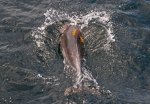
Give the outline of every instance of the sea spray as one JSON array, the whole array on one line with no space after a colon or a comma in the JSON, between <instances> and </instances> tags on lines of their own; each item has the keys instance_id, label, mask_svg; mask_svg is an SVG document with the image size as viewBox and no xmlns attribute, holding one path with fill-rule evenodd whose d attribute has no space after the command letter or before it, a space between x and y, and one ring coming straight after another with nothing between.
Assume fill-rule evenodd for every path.
<instances>
[{"instance_id":1,"label":"sea spray","mask_svg":"<svg viewBox=\"0 0 150 104\"><path fill-rule=\"evenodd\" d=\"M37 47L39 50L43 50L44 49L46 45L45 42L44 42L47 36L46 29L47 27L52 25L58 22L60 22L64 20L69 20L71 25L76 25L80 26L81 30L89 25L90 21L95 20L95 22L98 22L103 25L103 26L107 32L106 37L107 38L105 43L102 47L98 47L107 51L111 49L111 42L115 42L112 24L111 19L111 13L105 11L101 11L93 10L89 12L85 15L81 14L80 15L76 15L72 16L64 12L61 12L51 8L52 9L47 10L45 14L44 12L45 18L45 20L43 24L32 32L33 41L35 42ZM95 89L99 89L99 86L96 80L88 70L84 67L82 67L82 73L79 77L77 81L75 82L74 87L75 87L84 83L84 87L85 86L95 87ZM69 68L69 66L65 65L65 69L68 70ZM55 41L51 39L50 39L53 43ZM48 52L47 50L44 52ZM85 37L87 37L86 35Z\"/></svg>"},{"instance_id":2,"label":"sea spray","mask_svg":"<svg viewBox=\"0 0 150 104\"><path fill-rule=\"evenodd\" d=\"M115 41L114 36L115 36L113 32L113 23L111 21L111 15L112 13L104 11L102 11L92 10L85 15L82 15L84 14L70 16L70 15L64 12L58 11L54 9L50 8L50 9L46 11L47 12L43 14L45 15L45 20L43 24L32 32L32 37L34 37L35 41L35 42L39 48L44 46L44 42L42 41L41 40L42 37L44 40L46 34L45 29L49 26L57 22L64 21L62 20L66 20L70 21L70 24L73 25L77 25L81 27L82 30L84 27L88 27L89 22L94 19L96 19L99 23L103 24L105 29L106 29L107 33L107 42L102 46L104 47L98 47L101 48L107 51L111 49L111 42L114 42Z\"/></svg>"}]
</instances>

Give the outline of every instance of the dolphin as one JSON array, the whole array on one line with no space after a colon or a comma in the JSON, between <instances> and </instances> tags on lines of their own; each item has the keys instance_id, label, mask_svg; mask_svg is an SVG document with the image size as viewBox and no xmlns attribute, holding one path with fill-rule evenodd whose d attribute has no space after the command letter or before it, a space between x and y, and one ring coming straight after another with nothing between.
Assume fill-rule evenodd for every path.
<instances>
[{"instance_id":1,"label":"dolphin","mask_svg":"<svg viewBox=\"0 0 150 104\"><path fill-rule=\"evenodd\" d=\"M78 26L74 25L66 24L65 25L64 24L60 30L61 35L60 38L60 49L62 53L62 55L64 59L64 64L70 65L68 66L73 70L75 77L75 85L65 89L64 95L67 96L71 95L75 93L86 92L93 94L99 95L104 91L97 85L97 81L96 84L96 86L90 87L84 85L85 82L82 82L82 76L85 72L85 70L82 70L82 61L84 57L84 39L83 34ZM91 74L90 78L91 78L95 80Z\"/></svg>"},{"instance_id":2,"label":"dolphin","mask_svg":"<svg viewBox=\"0 0 150 104\"><path fill-rule=\"evenodd\" d=\"M64 63L70 66L73 71L75 75L75 80L78 84L82 75L81 66L81 62L83 58L84 54L84 38L82 33L79 27L78 27L74 25L65 24L60 30L61 34L60 41L60 48L64 59Z\"/></svg>"},{"instance_id":3,"label":"dolphin","mask_svg":"<svg viewBox=\"0 0 150 104\"><path fill-rule=\"evenodd\" d=\"M84 39L82 34L80 30L77 26L69 25L64 25L61 30L62 36L61 34L60 41L60 46L62 53L62 54L64 58L65 64L69 65L76 74L78 76L82 75L81 74L81 61L83 58L83 53L84 55L83 51Z\"/></svg>"}]
</instances>

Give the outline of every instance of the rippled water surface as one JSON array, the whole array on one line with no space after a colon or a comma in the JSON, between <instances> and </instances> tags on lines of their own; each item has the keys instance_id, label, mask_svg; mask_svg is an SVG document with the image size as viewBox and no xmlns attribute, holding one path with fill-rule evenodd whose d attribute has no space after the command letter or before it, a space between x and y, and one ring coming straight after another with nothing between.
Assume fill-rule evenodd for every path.
<instances>
[{"instance_id":1,"label":"rippled water surface","mask_svg":"<svg viewBox=\"0 0 150 104\"><path fill-rule=\"evenodd\" d=\"M150 100L150 0L30 0L0 0L0 19L1 17L0 26L0 104L149 104ZM90 71L100 87L111 92L111 97L105 94L95 95L88 93L79 93L68 97L64 96L64 90L72 85L71 79L65 76L63 60L59 52L59 42L60 34L59 30L63 23L68 22L71 24L80 26L85 38L85 52L86 66L89 72Z\"/></svg>"}]
</instances>

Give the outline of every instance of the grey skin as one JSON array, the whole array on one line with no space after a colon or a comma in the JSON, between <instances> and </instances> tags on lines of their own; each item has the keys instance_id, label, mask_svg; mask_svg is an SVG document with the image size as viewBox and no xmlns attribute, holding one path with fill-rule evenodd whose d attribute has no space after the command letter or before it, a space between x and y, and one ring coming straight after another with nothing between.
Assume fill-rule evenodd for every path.
<instances>
[{"instance_id":1,"label":"grey skin","mask_svg":"<svg viewBox=\"0 0 150 104\"><path fill-rule=\"evenodd\" d=\"M76 75L75 74L76 78L76 81L78 81L80 76L81 76L81 61L83 57L83 36L80 30L77 26L69 25L64 25L61 30L60 30L62 34L60 38L60 46L64 59L65 64L69 65L75 73Z\"/></svg>"}]
</instances>

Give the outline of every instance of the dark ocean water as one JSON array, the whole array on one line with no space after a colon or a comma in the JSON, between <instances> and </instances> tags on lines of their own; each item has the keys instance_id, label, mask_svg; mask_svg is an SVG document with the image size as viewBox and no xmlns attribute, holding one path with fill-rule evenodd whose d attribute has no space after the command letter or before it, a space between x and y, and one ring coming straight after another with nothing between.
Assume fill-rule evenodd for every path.
<instances>
[{"instance_id":1,"label":"dark ocean water","mask_svg":"<svg viewBox=\"0 0 150 104\"><path fill-rule=\"evenodd\" d=\"M0 104L150 104L150 0L0 0L0 78ZM102 95L98 96L90 94L86 94L82 93L67 97L64 96L64 90L71 85L71 81L64 73L64 67L63 60L59 54L58 50L59 38L60 34L58 28L61 26L60 21L72 21L70 17L82 18L83 34L84 32L85 42L86 64L99 85L105 89L111 91L112 96Z\"/></svg>"}]
</instances>

